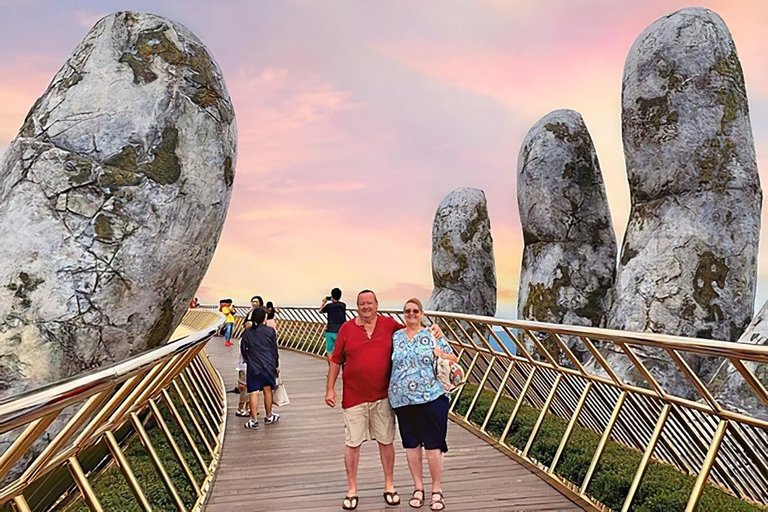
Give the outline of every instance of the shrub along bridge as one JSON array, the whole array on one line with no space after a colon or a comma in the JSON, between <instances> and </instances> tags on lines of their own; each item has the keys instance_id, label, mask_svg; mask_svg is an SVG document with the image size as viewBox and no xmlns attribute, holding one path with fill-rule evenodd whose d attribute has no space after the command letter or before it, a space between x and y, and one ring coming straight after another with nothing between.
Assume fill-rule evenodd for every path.
<instances>
[{"instance_id":1,"label":"shrub along bridge","mask_svg":"<svg viewBox=\"0 0 768 512\"><path fill-rule=\"evenodd\" d=\"M426 319L441 326L469 375L467 383L452 395L444 488L448 510L731 510L760 510L768 504L768 422L730 409L717 401L686 361L693 354L717 357L734 367L758 398L768 405L768 392L751 368L768 363L768 348L724 342L497 319L467 315L427 312ZM169 344L107 368L46 387L0 403L0 427L5 447L0 459L0 510L260 510L339 509L345 491L341 413L324 405L323 317L312 308L284 307L278 310L278 333L284 378L292 400L280 423L250 433L232 415L238 397L224 393L234 386L236 348L227 349L213 334L223 318L216 310L191 309ZM660 348L701 397L700 401L668 394L636 355L637 348ZM376 448L366 447L362 450L359 509L384 509ZM600 351L608 347L620 352L645 385L623 382ZM572 353L563 339L578 337L597 363L598 373L591 373ZM405 511L412 486L401 451L395 476ZM515 344L516 354L502 342L502 337ZM382 311L401 320L400 312Z\"/></svg>"}]
</instances>

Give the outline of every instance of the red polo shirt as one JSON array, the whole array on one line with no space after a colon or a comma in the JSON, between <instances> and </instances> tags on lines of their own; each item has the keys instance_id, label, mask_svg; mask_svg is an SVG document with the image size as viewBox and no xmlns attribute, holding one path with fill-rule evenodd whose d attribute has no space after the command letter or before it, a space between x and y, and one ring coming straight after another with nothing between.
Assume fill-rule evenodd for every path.
<instances>
[{"instance_id":1,"label":"red polo shirt","mask_svg":"<svg viewBox=\"0 0 768 512\"><path fill-rule=\"evenodd\" d=\"M356 324L355 319L345 322L339 330L331 360L332 362L343 366L343 387L342 408L346 409L362 403L371 402L387 398L389 381L391 370L392 336L394 332L405 327L391 318L378 315L375 327L370 340L364 327Z\"/></svg>"}]
</instances>

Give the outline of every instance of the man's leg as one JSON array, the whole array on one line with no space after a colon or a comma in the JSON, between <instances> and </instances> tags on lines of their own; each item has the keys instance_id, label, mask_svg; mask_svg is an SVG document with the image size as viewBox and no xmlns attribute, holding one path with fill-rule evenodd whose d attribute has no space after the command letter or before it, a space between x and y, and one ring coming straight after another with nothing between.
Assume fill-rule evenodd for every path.
<instances>
[{"instance_id":1,"label":"man's leg","mask_svg":"<svg viewBox=\"0 0 768 512\"><path fill-rule=\"evenodd\" d=\"M347 496L357 496L357 476L359 461L360 446L353 447L345 446L345 464L348 486Z\"/></svg>"},{"instance_id":2,"label":"man's leg","mask_svg":"<svg viewBox=\"0 0 768 512\"><path fill-rule=\"evenodd\" d=\"M386 444L378 443L381 461L384 474L384 492L395 492L394 481L395 452L393 443Z\"/></svg>"}]
</instances>

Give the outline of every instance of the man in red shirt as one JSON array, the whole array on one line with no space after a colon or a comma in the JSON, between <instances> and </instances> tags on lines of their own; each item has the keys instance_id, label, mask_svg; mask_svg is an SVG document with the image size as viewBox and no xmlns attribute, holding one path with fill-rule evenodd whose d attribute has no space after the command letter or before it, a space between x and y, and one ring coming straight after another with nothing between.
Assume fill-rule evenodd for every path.
<instances>
[{"instance_id":1,"label":"man in red shirt","mask_svg":"<svg viewBox=\"0 0 768 512\"><path fill-rule=\"evenodd\" d=\"M366 439L376 439L384 472L384 500L389 505L400 504L400 498L395 490L393 477L395 456L394 446L395 416L388 399L388 388L391 370L392 336L394 332L405 327L392 318L378 315L378 303L375 293L369 289L359 292L357 299L358 316L344 323L339 330L327 378L325 402L331 407L336 406L336 395L334 387L342 366L344 367L342 404L346 432L345 465L348 483L348 492L343 504L344 510L354 510L358 504L357 481L360 447ZM434 326L437 338L443 334L438 327Z\"/></svg>"}]
</instances>

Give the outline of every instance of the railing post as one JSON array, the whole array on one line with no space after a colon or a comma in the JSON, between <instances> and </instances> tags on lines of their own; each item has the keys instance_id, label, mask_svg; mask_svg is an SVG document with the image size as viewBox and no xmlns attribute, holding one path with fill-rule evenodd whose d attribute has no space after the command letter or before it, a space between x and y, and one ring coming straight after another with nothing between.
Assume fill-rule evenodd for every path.
<instances>
[{"instance_id":1,"label":"railing post","mask_svg":"<svg viewBox=\"0 0 768 512\"><path fill-rule=\"evenodd\" d=\"M701 469L695 483L685 510L688 512L694 512L702 495L705 484L717 455L718 451L726 432L729 422L726 420L721 420L718 424L716 431L714 435Z\"/></svg>"}]
</instances>

